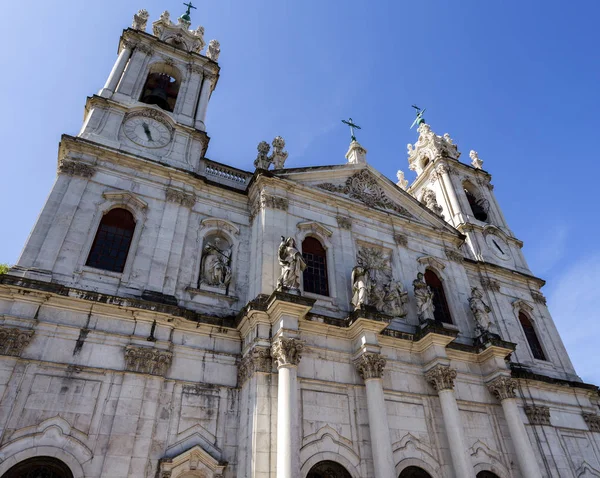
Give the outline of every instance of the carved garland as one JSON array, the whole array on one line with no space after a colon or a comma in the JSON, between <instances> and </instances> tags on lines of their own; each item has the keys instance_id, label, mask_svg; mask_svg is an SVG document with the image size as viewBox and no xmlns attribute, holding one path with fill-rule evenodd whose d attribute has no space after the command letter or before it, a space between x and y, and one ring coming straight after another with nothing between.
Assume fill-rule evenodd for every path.
<instances>
[{"instance_id":1,"label":"carved garland","mask_svg":"<svg viewBox=\"0 0 600 478\"><path fill-rule=\"evenodd\" d=\"M280 337L272 344L271 353L272 357L276 361L278 368L285 366L296 366L298 365L302 355L302 351L304 347L304 343L297 339Z\"/></svg>"},{"instance_id":2,"label":"carved garland","mask_svg":"<svg viewBox=\"0 0 600 478\"><path fill-rule=\"evenodd\" d=\"M321 183L316 186L320 188L331 192L343 194L355 199L359 200L368 206L383 209L387 209L408 217L412 217L408 210L403 207L396 204L386 195L384 191L378 184L375 178L366 170L362 170L349 177L346 181L344 185L336 185L332 183Z\"/></svg>"},{"instance_id":3,"label":"carved garland","mask_svg":"<svg viewBox=\"0 0 600 478\"><path fill-rule=\"evenodd\" d=\"M66 174L72 176L78 176L84 178L90 178L94 175L96 171L95 167L85 163L77 162L63 159L59 161L58 169L58 173Z\"/></svg>"},{"instance_id":4,"label":"carved garland","mask_svg":"<svg viewBox=\"0 0 600 478\"><path fill-rule=\"evenodd\" d=\"M16 328L8 328L2 327L0 330L0 355L20 357L25 347L29 344L34 333L34 330L27 330Z\"/></svg>"},{"instance_id":5,"label":"carved garland","mask_svg":"<svg viewBox=\"0 0 600 478\"><path fill-rule=\"evenodd\" d=\"M516 398L515 388L517 387L517 381L509 377L502 376L497 378L488 384L488 389L497 399L501 401L510 398Z\"/></svg>"},{"instance_id":6,"label":"carved garland","mask_svg":"<svg viewBox=\"0 0 600 478\"><path fill-rule=\"evenodd\" d=\"M365 352L358 357L354 362L356 369L363 380L366 380L376 378L382 378L385 365L387 360L378 353L371 353Z\"/></svg>"},{"instance_id":7,"label":"carved garland","mask_svg":"<svg viewBox=\"0 0 600 478\"><path fill-rule=\"evenodd\" d=\"M427 372L425 375L426 380L431 384L434 389L438 392L445 390L453 390L454 386L454 380L457 375L457 371L453 369L448 366L438 365Z\"/></svg>"},{"instance_id":8,"label":"carved garland","mask_svg":"<svg viewBox=\"0 0 600 478\"><path fill-rule=\"evenodd\" d=\"M256 346L243 357L238 370L238 385L240 386L248 380L255 372L270 373L272 369L272 362L269 348Z\"/></svg>"},{"instance_id":9,"label":"carved garland","mask_svg":"<svg viewBox=\"0 0 600 478\"><path fill-rule=\"evenodd\" d=\"M160 376L165 376L172 362L172 352L151 348L134 346L130 345L125 348L125 367L127 371Z\"/></svg>"}]
</instances>

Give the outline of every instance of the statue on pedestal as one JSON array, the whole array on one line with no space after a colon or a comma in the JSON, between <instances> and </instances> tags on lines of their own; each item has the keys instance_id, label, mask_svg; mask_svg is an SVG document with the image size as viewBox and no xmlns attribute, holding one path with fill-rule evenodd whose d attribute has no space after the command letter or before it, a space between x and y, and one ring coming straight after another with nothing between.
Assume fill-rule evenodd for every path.
<instances>
[{"instance_id":1,"label":"statue on pedestal","mask_svg":"<svg viewBox=\"0 0 600 478\"><path fill-rule=\"evenodd\" d=\"M361 305L368 305L369 301L370 280L369 271L366 267L360 266L355 266L352 271L353 296L351 301L355 308L360 308Z\"/></svg>"},{"instance_id":2,"label":"statue on pedestal","mask_svg":"<svg viewBox=\"0 0 600 478\"><path fill-rule=\"evenodd\" d=\"M435 309L433 302L434 295L429 285L425 282L423 273L419 272L417 278L413 282L414 293L417 304L418 316L420 322L424 322L426 320L435 318L433 314Z\"/></svg>"}]
</instances>

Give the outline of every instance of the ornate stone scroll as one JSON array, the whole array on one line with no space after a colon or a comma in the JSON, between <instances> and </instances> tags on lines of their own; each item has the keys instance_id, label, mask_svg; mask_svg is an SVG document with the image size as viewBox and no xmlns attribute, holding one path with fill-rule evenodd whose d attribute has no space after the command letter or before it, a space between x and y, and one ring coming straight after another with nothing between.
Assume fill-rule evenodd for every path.
<instances>
[{"instance_id":1,"label":"ornate stone scroll","mask_svg":"<svg viewBox=\"0 0 600 478\"><path fill-rule=\"evenodd\" d=\"M551 426L550 417L550 411L549 407L545 406L524 406L525 413L531 425L544 425Z\"/></svg>"},{"instance_id":2,"label":"ornate stone scroll","mask_svg":"<svg viewBox=\"0 0 600 478\"><path fill-rule=\"evenodd\" d=\"M34 331L30 329L30 330L15 328L0 327L0 355L20 357L25 347L29 344L34 333Z\"/></svg>"},{"instance_id":3,"label":"ornate stone scroll","mask_svg":"<svg viewBox=\"0 0 600 478\"><path fill-rule=\"evenodd\" d=\"M125 352L125 367L127 371L153 375L160 376L165 376L171 364L173 355L170 351L144 347L140 347L131 345L126 347Z\"/></svg>"},{"instance_id":4,"label":"ornate stone scroll","mask_svg":"<svg viewBox=\"0 0 600 478\"><path fill-rule=\"evenodd\" d=\"M505 399L512 398L516 398L515 388L517 387L517 381L509 377L502 376L495 379L488 384L488 389L497 399L501 401Z\"/></svg>"},{"instance_id":5,"label":"ornate stone scroll","mask_svg":"<svg viewBox=\"0 0 600 478\"><path fill-rule=\"evenodd\" d=\"M178 189L168 188L166 191L166 201L177 203L189 208L193 207L196 202L196 197L192 194L188 194Z\"/></svg>"},{"instance_id":6,"label":"ornate stone scroll","mask_svg":"<svg viewBox=\"0 0 600 478\"><path fill-rule=\"evenodd\" d=\"M375 353L365 352L358 357L354 362L357 371L363 380L366 380L376 378L382 378L385 365L386 365L386 360L380 353Z\"/></svg>"},{"instance_id":7,"label":"ornate stone scroll","mask_svg":"<svg viewBox=\"0 0 600 478\"><path fill-rule=\"evenodd\" d=\"M546 299L544 295L540 292L536 291L531 291L531 295L534 301L535 302L544 305L546 305Z\"/></svg>"},{"instance_id":8,"label":"ornate stone scroll","mask_svg":"<svg viewBox=\"0 0 600 478\"><path fill-rule=\"evenodd\" d=\"M250 216L252 220L255 217L261 209L269 208L282 210L287 211L288 210L289 202L287 198L282 197L274 196L261 192L259 196L253 202L250 207Z\"/></svg>"},{"instance_id":9,"label":"ornate stone scroll","mask_svg":"<svg viewBox=\"0 0 600 478\"><path fill-rule=\"evenodd\" d=\"M272 363L270 351L268 348L264 347L256 346L245 355L240 363L238 371L238 385L240 386L248 380L255 372L270 373L272 368Z\"/></svg>"},{"instance_id":10,"label":"ornate stone scroll","mask_svg":"<svg viewBox=\"0 0 600 478\"><path fill-rule=\"evenodd\" d=\"M337 185L330 183L321 183L316 186L320 188L332 192L343 194L355 199L359 200L368 206L383 209L387 209L408 217L412 217L408 210L392 201L385 193L376 180L366 169L356 173L348 178L344 185Z\"/></svg>"},{"instance_id":11,"label":"ornate stone scroll","mask_svg":"<svg viewBox=\"0 0 600 478\"><path fill-rule=\"evenodd\" d=\"M595 432L600 432L600 416L593 414L583 413L583 418L586 423L587 424L590 431Z\"/></svg>"},{"instance_id":12,"label":"ornate stone scroll","mask_svg":"<svg viewBox=\"0 0 600 478\"><path fill-rule=\"evenodd\" d=\"M304 343L300 340L292 338L280 337L272 344L271 355L276 362L278 368L284 366L296 366L298 365L302 355L302 351L304 347Z\"/></svg>"},{"instance_id":13,"label":"ornate stone scroll","mask_svg":"<svg viewBox=\"0 0 600 478\"><path fill-rule=\"evenodd\" d=\"M483 289L492 291L497 292L501 291L500 290L500 283L495 280L487 278L482 278L481 282Z\"/></svg>"},{"instance_id":14,"label":"ornate stone scroll","mask_svg":"<svg viewBox=\"0 0 600 478\"><path fill-rule=\"evenodd\" d=\"M59 162L58 169L58 173L66 174L72 176L78 176L84 178L90 178L94 175L96 171L95 167L88 164L79 162L71 161L63 159Z\"/></svg>"},{"instance_id":15,"label":"ornate stone scroll","mask_svg":"<svg viewBox=\"0 0 600 478\"><path fill-rule=\"evenodd\" d=\"M457 374L456 370L444 365L437 365L426 373L425 376L426 379L438 393L443 390L453 390L454 386L454 379L456 378Z\"/></svg>"}]
</instances>

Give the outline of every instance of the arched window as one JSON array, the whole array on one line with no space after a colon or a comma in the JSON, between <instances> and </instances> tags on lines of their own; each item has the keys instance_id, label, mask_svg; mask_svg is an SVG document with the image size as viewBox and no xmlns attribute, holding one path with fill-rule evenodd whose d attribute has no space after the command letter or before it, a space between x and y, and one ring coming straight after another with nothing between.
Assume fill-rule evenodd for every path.
<instances>
[{"instance_id":1,"label":"arched window","mask_svg":"<svg viewBox=\"0 0 600 478\"><path fill-rule=\"evenodd\" d=\"M68 466L61 461L52 457L41 456L28 459L15 465L6 472L1 478L73 478L73 475Z\"/></svg>"},{"instance_id":2,"label":"arched window","mask_svg":"<svg viewBox=\"0 0 600 478\"><path fill-rule=\"evenodd\" d=\"M434 311L434 319L441 322L451 324L453 323L447 302L442 281L439 278L431 269L426 269L424 276L425 282L429 285L434 295L433 299Z\"/></svg>"},{"instance_id":3,"label":"arched window","mask_svg":"<svg viewBox=\"0 0 600 478\"><path fill-rule=\"evenodd\" d=\"M151 68L140 97L140 101L147 104L157 105L164 110L172 112L174 109L181 83L180 73L174 68L165 64L154 64Z\"/></svg>"},{"instance_id":4,"label":"arched window","mask_svg":"<svg viewBox=\"0 0 600 478\"><path fill-rule=\"evenodd\" d=\"M416 466L409 466L400 473L399 478L431 478L431 475L421 468Z\"/></svg>"},{"instance_id":5,"label":"arched window","mask_svg":"<svg viewBox=\"0 0 600 478\"><path fill-rule=\"evenodd\" d=\"M303 273L303 277L304 291L326 296L329 295L327 271L326 251L320 241L313 237L306 237L302 243L302 255L307 266Z\"/></svg>"},{"instance_id":6,"label":"arched window","mask_svg":"<svg viewBox=\"0 0 600 478\"><path fill-rule=\"evenodd\" d=\"M524 332L531 351L534 357L539 360L547 360L537 335L534 327L531 321L524 313L520 311L518 317Z\"/></svg>"},{"instance_id":7,"label":"arched window","mask_svg":"<svg viewBox=\"0 0 600 478\"><path fill-rule=\"evenodd\" d=\"M485 470L478 473L477 472L476 478L500 478L494 473L489 471L485 471Z\"/></svg>"},{"instance_id":8,"label":"arched window","mask_svg":"<svg viewBox=\"0 0 600 478\"><path fill-rule=\"evenodd\" d=\"M466 181L463 185L464 191L472 211L473 216L478 220L485 222L487 222L488 218L488 214L489 204L487 200L481 198L477 198L472 186Z\"/></svg>"},{"instance_id":9,"label":"arched window","mask_svg":"<svg viewBox=\"0 0 600 478\"><path fill-rule=\"evenodd\" d=\"M307 478L352 478L349 472L341 465L335 462L331 461L321 461L312 467L307 476Z\"/></svg>"},{"instance_id":10,"label":"arched window","mask_svg":"<svg viewBox=\"0 0 600 478\"><path fill-rule=\"evenodd\" d=\"M114 272L123 272L125 264L135 228L135 220L133 216L129 211L119 208L111 210L103 216L99 226L86 263L87 266Z\"/></svg>"}]
</instances>

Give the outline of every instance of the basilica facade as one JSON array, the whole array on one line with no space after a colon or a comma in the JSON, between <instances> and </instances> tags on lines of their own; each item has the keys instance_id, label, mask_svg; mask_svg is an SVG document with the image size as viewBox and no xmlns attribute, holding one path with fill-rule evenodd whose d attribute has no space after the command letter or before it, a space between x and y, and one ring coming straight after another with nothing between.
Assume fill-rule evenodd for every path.
<instances>
[{"instance_id":1,"label":"basilica facade","mask_svg":"<svg viewBox=\"0 0 600 478\"><path fill-rule=\"evenodd\" d=\"M16 265L0 278L0 477L74 478L559 478L600 477L600 417L598 387L582 382L573 367L540 291L545 282L533 275L495 197L491 178L475 150L465 162L449 134L437 135L419 112L417 142L408 146L408 165L418 176L410 186L400 171L397 184L367 164L367 150L353 137L344 161L330 166L287 168L284 139L261 143L251 172L208 159L207 108L219 78L219 42L205 42L203 27L192 29L189 12L174 20L166 11L149 26L149 14L141 9L119 40L117 60L102 90L86 99L84 124L76 136L64 135L60 141L56 182Z\"/></svg>"}]
</instances>

